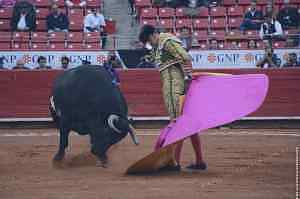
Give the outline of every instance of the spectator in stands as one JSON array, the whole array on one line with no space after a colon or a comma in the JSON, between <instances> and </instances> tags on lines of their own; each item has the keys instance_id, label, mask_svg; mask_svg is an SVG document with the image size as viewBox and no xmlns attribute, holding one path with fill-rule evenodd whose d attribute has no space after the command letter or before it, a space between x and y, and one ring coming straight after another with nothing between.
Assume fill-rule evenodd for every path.
<instances>
[{"instance_id":1,"label":"spectator in stands","mask_svg":"<svg viewBox=\"0 0 300 199\"><path fill-rule=\"evenodd\" d=\"M135 4L134 0L128 0L129 5L130 9L130 15L134 15L135 13L135 11L134 2Z\"/></svg>"},{"instance_id":2,"label":"spectator in stands","mask_svg":"<svg viewBox=\"0 0 300 199\"><path fill-rule=\"evenodd\" d=\"M0 70L6 69L4 66L4 58L5 60L4 56L1 56L0 59Z\"/></svg>"},{"instance_id":3,"label":"spectator in stands","mask_svg":"<svg viewBox=\"0 0 300 199\"><path fill-rule=\"evenodd\" d=\"M69 67L69 63L70 61L68 57L66 56L62 56L61 59L61 65L62 69L68 69Z\"/></svg>"},{"instance_id":4,"label":"spectator in stands","mask_svg":"<svg viewBox=\"0 0 300 199\"><path fill-rule=\"evenodd\" d=\"M121 64L117 58L114 52L110 52L109 56L108 54L108 59L103 64L103 66L110 75L112 79L112 83L116 85L120 85L120 79L118 74L116 70L114 69L122 67L121 66Z\"/></svg>"},{"instance_id":5,"label":"spectator in stands","mask_svg":"<svg viewBox=\"0 0 300 199\"><path fill-rule=\"evenodd\" d=\"M37 69L51 69L51 67L49 66L47 66L47 61L46 57L42 56L39 56L37 61L38 63L38 67L34 68Z\"/></svg>"},{"instance_id":6,"label":"spectator in stands","mask_svg":"<svg viewBox=\"0 0 300 199\"><path fill-rule=\"evenodd\" d=\"M51 8L51 12L47 17L46 19L47 23L47 29L49 33L54 32L68 32L69 26L69 20L67 16L59 10L59 8L57 4L53 4Z\"/></svg>"},{"instance_id":7,"label":"spectator in stands","mask_svg":"<svg viewBox=\"0 0 300 199\"><path fill-rule=\"evenodd\" d=\"M13 7L15 5L16 1L17 0L0 0L0 8L4 7L2 8L9 7Z\"/></svg>"},{"instance_id":8,"label":"spectator in stands","mask_svg":"<svg viewBox=\"0 0 300 199\"><path fill-rule=\"evenodd\" d=\"M297 9L298 8L290 7L289 4L289 0L284 0L284 2L283 6L279 11L277 16L277 20L281 23L284 29L292 28L296 28L299 27L300 23L300 15Z\"/></svg>"},{"instance_id":9,"label":"spectator in stands","mask_svg":"<svg viewBox=\"0 0 300 199\"><path fill-rule=\"evenodd\" d=\"M218 41L215 39L211 39L209 45L209 49L213 49L211 50L215 49L219 49Z\"/></svg>"},{"instance_id":10,"label":"spectator in stands","mask_svg":"<svg viewBox=\"0 0 300 199\"><path fill-rule=\"evenodd\" d=\"M102 38L102 48L105 48L106 45L107 35L104 29L106 25L104 16L94 8L92 10L91 8L91 13L85 16L84 23L84 32L100 32L100 34Z\"/></svg>"},{"instance_id":11,"label":"spectator in stands","mask_svg":"<svg viewBox=\"0 0 300 199\"><path fill-rule=\"evenodd\" d=\"M180 34L178 38L182 41L182 43L183 47L187 50L190 50L192 46L192 38L193 40L192 35L190 29L188 27L184 27L180 30Z\"/></svg>"},{"instance_id":12,"label":"spectator in stands","mask_svg":"<svg viewBox=\"0 0 300 199\"><path fill-rule=\"evenodd\" d=\"M272 46L270 45L266 45L265 50L265 54L262 59L257 62L256 66L260 68L279 68L281 64L281 61L274 52Z\"/></svg>"},{"instance_id":13,"label":"spectator in stands","mask_svg":"<svg viewBox=\"0 0 300 199\"><path fill-rule=\"evenodd\" d=\"M242 31L249 30L259 30L260 27L263 22L263 13L261 11L257 10L256 6L256 2L252 0L250 10L245 14L244 19L240 27L240 28Z\"/></svg>"},{"instance_id":14,"label":"spectator in stands","mask_svg":"<svg viewBox=\"0 0 300 199\"><path fill-rule=\"evenodd\" d=\"M14 7L13 12L11 19L10 24L12 31L35 31L36 27L36 13L34 8L33 5L28 2L24 1L19 1L21 2L17 2Z\"/></svg>"},{"instance_id":15,"label":"spectator in stands","mask_svg":"<svg viewBox=\"0 0 300 199\"><path fill-rule=\"evenodd\" d=\"M275 40L282 39L283 37L283 32L281 24L275 19L272 13L267 13L265 17L265 21L264 22L261 26L260 31L260 37L261 39L266 41L271 42L271 40Z\"/></svg>"},{"instance_id":16,"label":"spectator in stands","mask_svg":"<svg viewBox=\"0 0 300 199\"><path fill-rule=\"evenodd\" d=\"M294 53L289 53L288 55L287 62L282 66L285 67L295 67L300 66L300 64L297 59L297 54L293 52Z\"/></svg>"},{"instance_id":17,"label":"spectator in stands","mask_svg":"<svg viewBox=\"0 0 300 199\"><path fill-rule=\"evenodd\" d=\"M11 69L16 70L27 70L30 68L26 67L25 68L25 64L23 60L24 59L19 59L18 61L17 59L16 66L15 66Z\"/></svg>"},{"instance_id":18,"label":"spectator in stands","mask_svg":"<svg viewBox=\"0 0 300 199\"><path fill-rule=\"evenodd\" d=\"M86 0L65 0L65 5L70 8L75 6L84 7L88 4L87 3Z\"/></svg>"},{"instance_id":19,"label":"spectator in stands","mask_svg":"<svg viewBox=\"0 0 300 199\"><path fill-rule=\"evenodd\" d=\"M249 49L257 49L257 44L255 40L249 40L247 46Z\"/></svg>"}]
</instances>

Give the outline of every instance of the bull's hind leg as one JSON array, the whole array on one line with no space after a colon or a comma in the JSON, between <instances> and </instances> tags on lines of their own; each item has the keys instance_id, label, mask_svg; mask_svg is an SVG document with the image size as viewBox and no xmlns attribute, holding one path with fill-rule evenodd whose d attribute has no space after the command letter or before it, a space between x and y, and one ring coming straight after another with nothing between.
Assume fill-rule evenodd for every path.
<instances>
[{"instance_id":1,"label":"bull's hind leg","mask_svg":"<svg viewBox=\"0 0 300 199\"><path fill-rule=\"evenodd\" d=\"M65 150L68 146L68 140L70 129L69 129L65 127L60 127L60 136L59 147L58 151L54 157L54 160L59 161L63 159L65 155Z\"/></svg>"}]
</instances>

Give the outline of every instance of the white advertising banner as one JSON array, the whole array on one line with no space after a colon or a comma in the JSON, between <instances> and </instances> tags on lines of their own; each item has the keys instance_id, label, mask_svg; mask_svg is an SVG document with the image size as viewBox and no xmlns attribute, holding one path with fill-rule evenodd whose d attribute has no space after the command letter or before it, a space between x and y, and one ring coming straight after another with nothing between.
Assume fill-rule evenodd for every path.
<instances>
[{"instance_id":1,"label":"white advertising banner","mask_svg":"<svg viewBox=\"0 0 300 199\"><path fill-rule=\"evenodd\" d=\"M42 56L46 57L47 61L47 65L57 69L61 68L61 56L67 56L70 60L69 67L75 67L81 65L83 59L84 60L88 61L92 64L101 65L107 58L109 51L66 51L68 52L62 51L0 51L0 57L4 57L3 64L6 68L11 68L15 66L17 61L21 59L24 61L26 67L32 68L32 69L38 66L37 62L38 56Z\"/></svg>"},{"instance_id":2,"label":"white advertising banner","mask_svg":"<svg viewBox=\"0 0 300 199\"><path fill-rule=\"evenodd\" d=\"M255 68L257 63L264 55L264 50L191 50L190 53L192 57L192 65L194 69L211 68ZM295 52L299 58L300 56L300 49L275 49L275 53L277 57L281 59L281 65L285 64L288 53Z\"/></svg>"}]
</instances>

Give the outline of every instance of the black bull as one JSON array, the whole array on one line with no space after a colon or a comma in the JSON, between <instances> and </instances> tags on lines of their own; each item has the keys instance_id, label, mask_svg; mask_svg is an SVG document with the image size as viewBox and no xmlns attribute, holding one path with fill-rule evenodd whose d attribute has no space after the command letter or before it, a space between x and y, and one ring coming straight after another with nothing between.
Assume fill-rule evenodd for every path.
<instances>
[{"instance_id":1,"label":"black bull","mask_svg":"<svg viewBox=\"0 0 300 199\"><path fill-rule=\"evenodd\" d=\"M80 66L66 71L55 80L52 96L50 99L50 112L60 131L59 149L54 158L54 160L63 160L65 153L65 149L68 145L68 141L69 133L71 130L75 131L81 135L90 135L91 148L91 152L98 157L103 166L107 161L107 157L106 153L110 146L122 140L129 132L136 145L138 142L134 134L134 130L131 126L128 120L128 109L127 104L119 88L112 83L112 79L106 70L99 66Z\"/></svg>"}]
</instances>

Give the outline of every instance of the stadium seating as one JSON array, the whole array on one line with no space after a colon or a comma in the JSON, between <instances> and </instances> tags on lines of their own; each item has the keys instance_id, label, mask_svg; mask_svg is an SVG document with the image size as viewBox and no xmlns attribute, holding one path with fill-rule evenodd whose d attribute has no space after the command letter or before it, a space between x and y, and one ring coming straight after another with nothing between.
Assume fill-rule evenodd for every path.
<instances>
[{"instance_id":1,"label":"stadium seating","mask_svg":"<svg viewBox=\"0 0 300 199\"><path fill-rule=\"evenodd\" d=\"M46 19L47 15L48 17L49 12L49 8L38 8L37 7L36 12L37 19Z\"/></svg>"},{"instance_id":2,"label":"stadium seating","mask_svg":"<svg viewBox=\"0 0 300 199\"><path fill-rule=\"evenodd\" d=\"M224 7L214 7L212 8L211 8L210 12L210 16L215 17L225 17L226 15L226 8Z\"/></svg>"},{"instance_id":3,"label":"stadium seating","mask_svg":"<svg viewBox=\"0 0 300 199\"><path fill-rule=\"evenodd\" d=\"M228 16L231 17L243 17L244 14L243 9L242 7L231 7L227 9L228 13Z\"/></svg>"},{"instance_id":4,"label":"stadium seating","mask_svg":"<svg viewBox=\"0 0 300 199\"><path fill-rule=\"evenodd\" d=\"M7 19L11 18L12 14L12 8L10 7L6 7L8 8L0 8L0 19Z\"/></svg>"},{"instance_id":5,"label":"stadium seating","mask_svg":"<svg viewBox=\"0 0 300 199\"><path fill-rule=\"evenodd\" d=\"M209 14L209 9L205 7L200 7L199 10L198 14L195 16L198 18L208 18Z\"/></svg>"},{"instance_id":6,"label":"stadium seating","mask_svg":"<svg viewBox=\"0 0 300 199\"><path fill-rule=\"evenodd\" d=\"M157 24L157 20L155 19L142 19L141 22L142 25L151 25L156 26Z\"/></svg>"},{"instance_id":7,"label":"stadium seating","mask_svg":"<svg viewBox=\"0 0 300 199\"><path fill-rule=\"evenodd\" d=\"M0 19L0 31L10 31L10 20L8 19Z\"/></svg>"},{"instance_id":8,"label":"stadium seating","mask_svg":"<svg viewBox=\"0 0 300 199\"><path fill-rule=\"evenodd\" d=\"M229 18L228 21L228 25L229 29L239 29L240 26L243 21L243 18L241 17L239 18Z\"/></svg>"},{"instance_id":9,"label":"stadium seating","mask_svg":"<svg viewBox=\"0 0 300 199\"><path fill-rule=\"evenodd\" d=\"M176 29L181 29L179 28L187 27L191 29L192 29L193 24L192 19L177 19L175 25Z\"/></svg>"},{"instance_id":10,"label":"stadium seating","mask_svg":"<svg viewBox=\"0 0 300 199\"><path fill-rule=\"evenodd\" d=\"M226 18L213 18L211 21L211 29L225 29L226 27Z\"/></svg>"},{"instance_id":11,"label":"stadium seating","mask_svg":"<svg viewBox=\"0 0 300 199\"><path fill-rule=\"evenodd\" d=\"M164 29L168 30L172 32L174 28L173 20L171 19L161 19L159 22L159 27L160 27Z\"/></svg>"},{"instance_id":12,"label":"stadium seating","mask_svg":"<svg viewBox=\"0 0 300 199\"><path fill-rule=\"evenodd\" d=\"M143 8L141 11L140 16L142 19L145 18L153 18L151 19L157 18L158 13L156 8Z\"/></svg>"},{"instance_id":13,"label":"stadium seating","mask_svg":"<svg viewBox=\"0 0 300 199\"><path fill-rule=\"evenodd\" d=\"M209 26L209 20L206 18L202 18L204 19L195 19L193 22L193 26L195 30L204 29L206 29L207 30Z\"/></svg>"},{"instance_id":14,"label":"stadium seating","mask_svg":"<svg viewBox=\"0 0 300 199\"><path fill-rule=\"evenodd\" d=\"M173 17L175 14L175 9L171 8L159 8L158 14L159 12L159 18L173 18Z\"/></svg>"}]
</instances>

